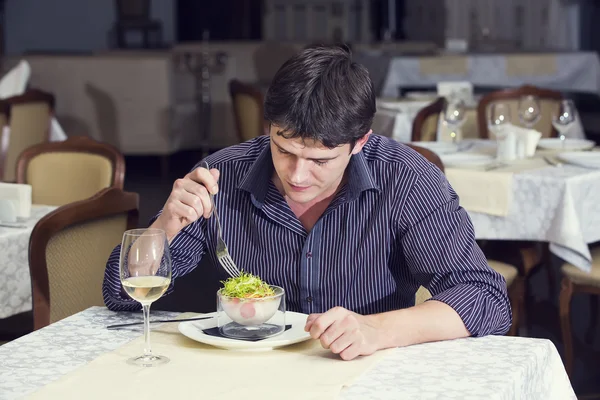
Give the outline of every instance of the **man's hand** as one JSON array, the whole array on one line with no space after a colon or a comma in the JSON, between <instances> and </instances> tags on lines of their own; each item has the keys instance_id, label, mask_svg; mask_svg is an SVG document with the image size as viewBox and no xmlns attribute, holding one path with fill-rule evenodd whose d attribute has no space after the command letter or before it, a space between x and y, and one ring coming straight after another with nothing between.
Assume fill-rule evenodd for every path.
<instances>
[{"instance_id":1,"label":"man's hand","mask_svg":"<svg viewBox=\"0 0 600 400\"><path fill-rule=\"evenodd\" d=\"M208 170L200 167L194 170L182 178L175 181L172 191L163 208L163 212L151 227L164 229L170 242L183 228L201 218L207 218L211 215L212 209L209 193L216 194L218 190L219 171L215 169Z\"/></svg>"},{"instance_id":2,"label":"man's hand","mask_svg":"<svg viewBox=\"0 0 600 400\"><path fill-rule=\"evenodd\" d=\"M304 331L310 332L312 339L319 339L323 348L330 349L334 354L339 354L342 359L347 360L351 360L362 355L370 355L380 349L380 342L379 338L381 334L374 322L369 316L363 316L352 312L342 307L335 307L322 314L312 314L308 316Z\"/></svg>"}]
</instances>

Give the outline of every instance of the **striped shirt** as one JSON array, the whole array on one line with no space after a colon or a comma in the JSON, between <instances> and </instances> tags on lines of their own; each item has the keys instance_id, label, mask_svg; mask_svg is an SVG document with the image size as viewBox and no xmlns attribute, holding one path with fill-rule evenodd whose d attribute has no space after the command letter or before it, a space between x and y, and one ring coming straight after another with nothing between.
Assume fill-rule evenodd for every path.
<instances>
[{"instance_id":1,"label":"striped shirt","mask_svg":"<svg viewBox=\"0 0 600 400\"><path fill-rule=\"evenodd\" d=\"M432 293L433 299L446 303L458 313L473 336L507 333L512 318L504 278L488 266L485 256L475 242L474 229L466 211L459 204L459 199L440 170L409 147L380 136L372 135L361 152L351 157L347 170L347 184L342 187L309 233L304 228L271 180L274 171L268 135L213 153L205 159L211 167L220 169L219 192L215 197L222 225L224 239L236 264L243 269L285 289L287 310L308 313L323 312L335 306L341 306L363 315L384 312L414 306L416 290L422 285ZM193 270L205 254L216 263L216 227L214 218L206 220L202 218L183 229L171 242L173 281ZM111 310L132 310L141 308L139 303L123 295L119 278L119 246L112 253L107 264L103 289L105 303Z\"/></svg>"}]
</instances>

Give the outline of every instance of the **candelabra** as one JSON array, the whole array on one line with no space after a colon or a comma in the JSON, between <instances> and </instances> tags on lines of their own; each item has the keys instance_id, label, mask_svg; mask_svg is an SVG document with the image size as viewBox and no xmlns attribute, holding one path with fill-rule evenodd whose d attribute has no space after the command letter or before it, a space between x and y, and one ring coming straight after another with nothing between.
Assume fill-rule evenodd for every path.
<instances>
[{"instance_id":1,"label":"candelabra","mask_svg":"<svg viewBox=\"0 0 600 400\"><path fill-rule=\"evenodd\" d=\"M175 62L178 68L191 74L195 80L195 92L194 99L196 103L201 138L203 142L207 141L210 135L211 121L211 76L215 74L220 74L224 72L227 64L228 57L226 53L221 51L211 51L208 46L208 42L206 36L201 49L197 51L184 51L178 55Z\"/></svg>"}]
</instances>

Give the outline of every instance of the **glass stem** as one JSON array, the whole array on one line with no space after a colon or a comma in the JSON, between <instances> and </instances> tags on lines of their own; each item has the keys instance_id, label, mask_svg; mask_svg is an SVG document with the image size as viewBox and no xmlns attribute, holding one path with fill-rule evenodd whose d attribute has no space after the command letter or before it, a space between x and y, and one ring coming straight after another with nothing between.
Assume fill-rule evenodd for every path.
<instances>
[{"instance_id":1,"label":"glass stem","mask_svg":"<svg viewBox=\"0 0 600 400\"><path fill-rule=\"evenodd\" d=\"M150 341L150 323L149 319L150 313L150 304L143 304L144 327L144 340L145 338L144 355L146 357L151 357L152 353Z\"/></svg>"}]
</instances>

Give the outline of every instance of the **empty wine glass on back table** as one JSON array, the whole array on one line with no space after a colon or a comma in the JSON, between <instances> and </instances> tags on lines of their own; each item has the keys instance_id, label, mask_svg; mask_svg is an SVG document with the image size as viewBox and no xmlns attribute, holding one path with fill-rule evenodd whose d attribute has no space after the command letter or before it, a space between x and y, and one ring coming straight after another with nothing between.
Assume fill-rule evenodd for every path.
<instances>
[{"instance_id":1,"label":"empty wine glass on back table","mask_svg":"<svg viewBox=\"0 0 600 400\"><path fill-rule=\"evenodd\" d=\"M558 131L563 148L565 144L566 135L568 132L576 122L577 116L577 112L574 104L572 100L562 100L559 104L557 114L553 118L553 127Z\"/></svg>"},{"instance_id":2,"label":"empty wine glass on back table","mask_svg":"<svg viewBox=\"0 0 600 400\"><path fill-rule=\"evenodd\" d=\"M536 96L530 95L521 97L519 100L518 107L519 118L521 122L526 128L530 129L540 120L541 116L541 108L539 100Z\"/></svg>"},{"instance_id":3,"label":"empty wine glass on back table","mask_svg":"<svg viewBox=\"0 0 600 400\"><path fill-rule=\"evenodd\" d=\"M150 304L162 296L170 285L172 272L171 259L168 242L165 232L159 229L135 229L126 231L123 236L120 258L120 276L123 287L127 294L142 305L144 317L144 334L145 340L144 353L140 356L129 359L127 363L143 366L153 366L166 363L170 360L166 357L153 354L150 345L150 329L149 322Z\"/></svg>"},{"instance_id":4,"label":"empty wine glass on back table","mask_svg":"<svg viewBox=\"0 0 600 400\"><path fill-rule=\"evenodd\" d=\"M448 99L445 104L444 111L444 121L450 129L450 135L452 139L453 143L456 143L459 135L458 132L460 128L465 122L466 106L463 100L459 99Z\"/></svg>"},{"instance_id":5,"label":"empty wine glass on back table","mask_svg":"<svg viewBox=\"0 0 600 400\"><path fill-rule=\"evenodd\" d=\"M501 129L509 125L511 120L510 109L508 105L504 103L494 103L490 105L489 111L488 130L495 134Z\"/></svg>"}]
</instances>

